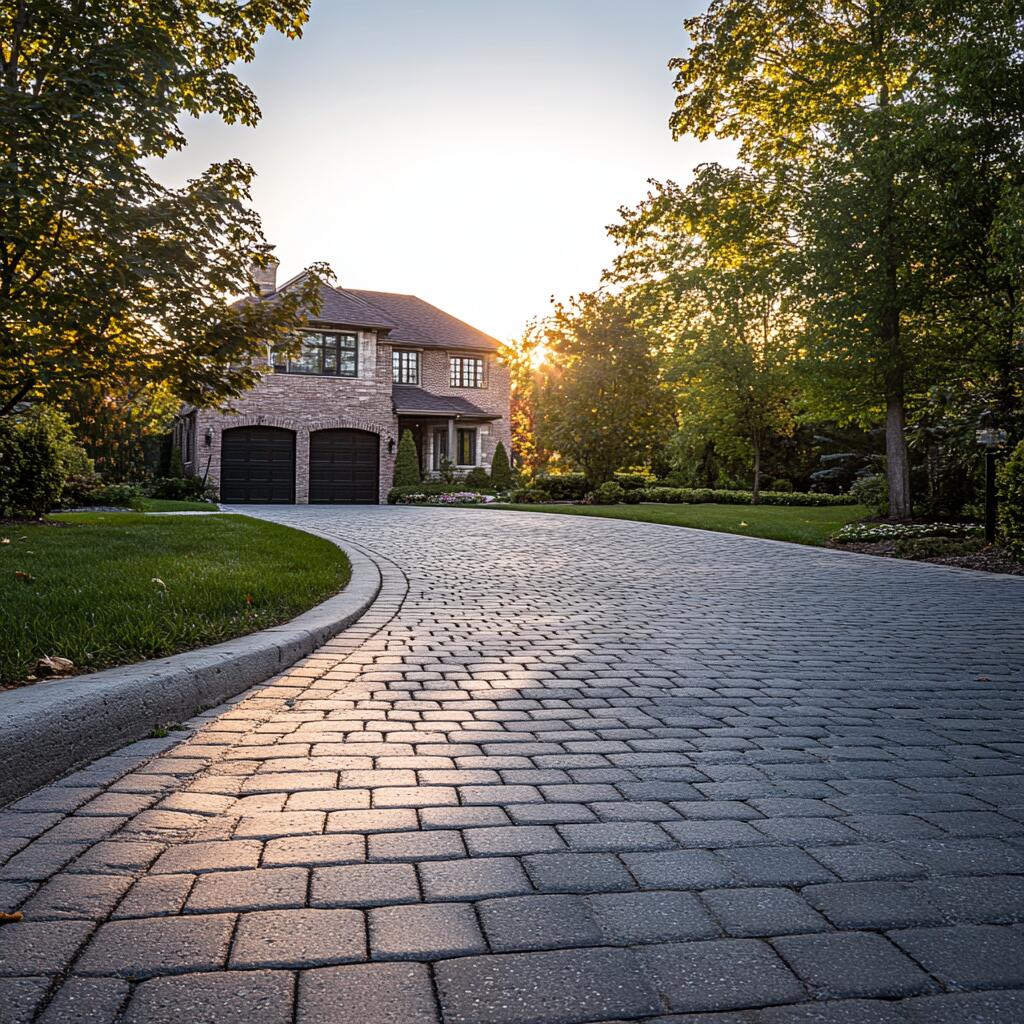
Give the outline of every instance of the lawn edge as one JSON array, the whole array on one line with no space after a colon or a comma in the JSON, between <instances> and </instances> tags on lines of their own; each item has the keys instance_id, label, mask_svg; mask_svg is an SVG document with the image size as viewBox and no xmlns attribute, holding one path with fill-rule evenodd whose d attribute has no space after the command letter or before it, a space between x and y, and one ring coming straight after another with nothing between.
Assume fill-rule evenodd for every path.
<instances>
[{"instance_id":1,"label":"lawn edge","mask_svg":"<svg viewBox=\"0 0 1024 1024\"><path fill-rule=\"evenodd\" d=\"M149 735L157 725L186 720L289 668L363 616L374 603L381 589L381 572L376 560L362 551L332 540L348 556L352 573L344 590L285 623L207 647L166 657L69 678L48 681L0 693L0 807L81 766Z\"/></svg>"}]
</instances>

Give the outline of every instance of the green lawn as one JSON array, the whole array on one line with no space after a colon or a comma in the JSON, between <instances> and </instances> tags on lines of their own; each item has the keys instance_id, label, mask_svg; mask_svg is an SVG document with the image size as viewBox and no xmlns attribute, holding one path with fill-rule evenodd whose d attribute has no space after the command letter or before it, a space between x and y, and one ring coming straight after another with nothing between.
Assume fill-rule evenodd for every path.
<instances>
[{"instance_id":1,"label":"green lawn","mask_svg":"<svg viewBox=\"0 0 1024 1024\"><path fill-rule=\"evenodd\" d=\"M80 670L92 670L192 649L284 622L345 587L351 571L346 556L332 543L286 527L239 516L154 517L131 512L105 513L68 513L51 517L52 525L0 524L0 684L22 681L41 655L69 657Z\"/></svg>"},{"instance_id":2,"label":"green lawn","mask_svg":"<svg viewBox=\"0 0 1024 1024\"><path fill-rule=\"evenodd\" d=\"M474 507L610 518L687 527L773 539L811 545L822 545L833 532L843 525L868 515L870 510L862 506L836 506L820 507L710 504L650 504L601 506L496 504Z\"/></svg>"},{"instance_id":3,"label":"green lawn","mask_svg":"<svg viewBox=\"0 0 1024 1024\"><path fill-rule=\"evenodd\" d=\"M185 500L179 500L143 498L141 511L148 512L193 511L202 511L215 512L219 510L216 503Z\"/></svg>"}]
</instances>

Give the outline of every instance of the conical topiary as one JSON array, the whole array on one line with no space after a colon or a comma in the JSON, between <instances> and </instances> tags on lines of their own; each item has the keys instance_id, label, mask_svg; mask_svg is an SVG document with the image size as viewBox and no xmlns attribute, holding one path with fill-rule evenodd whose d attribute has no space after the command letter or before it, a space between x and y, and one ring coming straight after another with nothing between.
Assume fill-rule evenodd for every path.
<instances>
[{"instance_id":1,"label":"conical topiary","mask_svg":"<svg viewBox=\"0 0 1024 1024\"><path fill-rule=\"evenodd\" d=\"M512 485L511 472L508 457L503 442L499 441L496 446L491 463L491 485L497 490L506 490Z\"/></svg>"},{"instance_id":2,"label":"conical topiary","mask_svg":"<svg viewBox=\"0 0 1024 1024\"><path fill-rule=\"evenodd\" d=\"M411 430L406 429L401 436L396 459L393 486L397 488L414 486L420 483L421 479L419 459L414 438Z\"/></svg>"}]
</instances>

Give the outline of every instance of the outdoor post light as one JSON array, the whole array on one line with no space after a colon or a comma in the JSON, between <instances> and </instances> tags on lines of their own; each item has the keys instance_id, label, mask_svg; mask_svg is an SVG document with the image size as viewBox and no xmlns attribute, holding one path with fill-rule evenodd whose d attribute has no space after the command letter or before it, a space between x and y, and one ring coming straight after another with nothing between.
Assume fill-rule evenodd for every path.
<instances>
[{"instance_id":1,"label":"outdoor post light","mask_svg":"<svg viewBox=\"0 0 1024 1024\"><path fill-rule=\"evenodd\" d=\"M206 447L211 447L213 440L213 432L212 428L208 427L205 432L204 438Z\"/></svg>"},{"instance_id":2,"label":"outdoor post light","mask_svg":"<svg viewBox=\"0 0 1024 1024\"><path fill-rule=\"evenodd\" d=\"M996 495L996 461L997 449L1007 441L1007 431L995 427L995 417L992 411L986 409L979 418L975 441L985 449L985 538L987 545L995 542L997 502Z\"/></svg>"},{"instance_id":3,"label":"outdoor post light","mask_svg":"<svg viewBox=\"0 0 1024 1024\"><path fill-rule=\"evenodd\" d=\"M395 440L393 436L388 438L387 443L387 450L389 454L393 454L395 449Z\"/></svg>"}]
</instances>

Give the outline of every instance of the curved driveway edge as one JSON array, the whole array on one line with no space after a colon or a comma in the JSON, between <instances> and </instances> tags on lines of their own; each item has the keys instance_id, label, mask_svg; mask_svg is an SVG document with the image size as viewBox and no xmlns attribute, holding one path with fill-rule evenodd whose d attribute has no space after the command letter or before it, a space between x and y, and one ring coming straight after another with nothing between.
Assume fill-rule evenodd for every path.
<instances>
[{"instance_id":1,"label":"curved driveway edge","mask_svg":"<svg viewBox=\"0 0 1024 1024\"><path fill-rule=\"evenodd\" d=\"M306 656L361 617L375 601L381 586L381 571L371 558L348 545L343 547L351 563L351 579L343 591L284 624L194 651L75 677L44 682L0 694L0 806L92 760L149 735L155 726L186 719L278 674Z\"/></svg>"}]
</instances>

